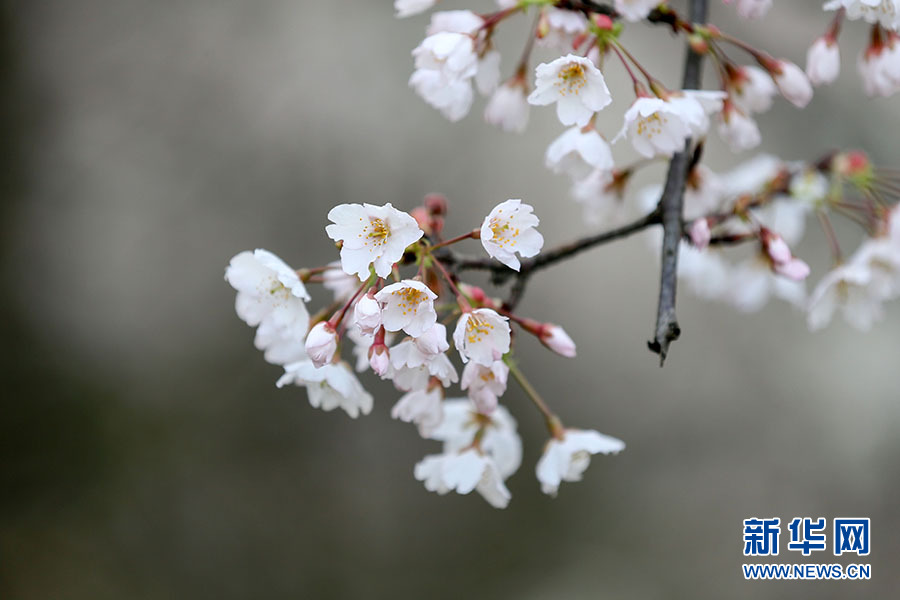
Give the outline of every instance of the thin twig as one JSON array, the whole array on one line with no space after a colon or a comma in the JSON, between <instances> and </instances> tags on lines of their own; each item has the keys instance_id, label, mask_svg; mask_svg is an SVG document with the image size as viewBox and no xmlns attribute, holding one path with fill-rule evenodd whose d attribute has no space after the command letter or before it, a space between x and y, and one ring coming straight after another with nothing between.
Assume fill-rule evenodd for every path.
<instances>
[{"instance_id":1,"label":"thin twig","mask_svg":"<svg viewBox=\"0 0 900 600\"><path fill-rule=\"evenodd\" d=\"M678 251L683 229L683 198L688 169L691 161L691 140L687 139L684 151L675 154L670 162L663 193L659 203L659 209L664 232L659 298L655 331L653 339L647 342L649 349L660 355L660 367L664 364L670 344L681 335L675 311L677 280ZM682 89L698 89L701 79L702 55L695 53L688 44L686 52ZM690 18L693 23L705 22L707 16L708 0L690 0Z\"/></svg>"}]
</instances>

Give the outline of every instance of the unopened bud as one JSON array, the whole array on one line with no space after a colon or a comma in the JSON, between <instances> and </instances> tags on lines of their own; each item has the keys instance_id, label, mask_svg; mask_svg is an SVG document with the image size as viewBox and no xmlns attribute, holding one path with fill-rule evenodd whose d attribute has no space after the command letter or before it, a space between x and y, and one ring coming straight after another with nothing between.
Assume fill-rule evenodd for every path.
<instances>
[{"instance_id":1,"label":"unopened bud","mask_svg":"<svg viewBox=\"0 0 900 600\"><path fill-rule=\"evenodd\" d=\"M571 338L560 326L551 324L545 324L542 328L539 337L541 343L551 350L564 357L571 358L576 356L576 346L574 342Z\"/></svg>"},{"instance_id":2,"label":"unopened bud","mask_svg":"<svg viewBox=\"0 0 900 600\"><path fill-rule=\"evenodd\" d=\"M314 365L318 368L330 363L333 359L336 351L338 338L334 327L328 321L319 323L310 330L305 343L305 348L307 353Z\"/></svg>"}]
</instances>

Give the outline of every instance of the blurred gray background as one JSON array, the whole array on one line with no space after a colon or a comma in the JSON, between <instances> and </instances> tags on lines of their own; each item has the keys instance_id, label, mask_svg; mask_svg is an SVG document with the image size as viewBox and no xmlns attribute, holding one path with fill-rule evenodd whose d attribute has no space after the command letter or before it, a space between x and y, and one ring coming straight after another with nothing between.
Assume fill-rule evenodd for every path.
<instances>
[{"instance_id":1,"label":"blurred gray background","mask_svg":"<svg viewBox=\"0 0 900 600\"><path fill-rule=\"evenodd\" d=\"M898 344L900 313L894 305L874 332L861 335L840 322L813 336L799 313L779 302L752 316L681 294L678 311L684 332L662 371L644 345L653 328L658 262L639 238L583 255L533 279L521 312L564 325L578 341L579 358L567 362L523 338L520 361L566 422L621 437L629 446L618 458L597 458L581 484L565 484L555 501L542 495L532 473L545 437L540 419L514 385L505 398L526 441L523 468L508 482L514 498L507 511L493 510L481 498L431 495L412 476L413 463L439 447L388 415L398 393L368 376L363 380L377 398L374 413L359 420L311 409L301 389L275 390L276 369L252 347L252 331L233 314L233 292L221 276L229 258L241 250L266 246L296 266L321 264L336 256L323 230L331 205L363 201L412 208L426 192L441 191L451 198L450 233L470 227L502 199L521 197L536 206L549 245L587 232L565 182L541 167L544 148L561 130L551 109L535 110L525 137L506 136L482 124L480 101L463 123L451 125L407 89L412 49L423 36L426 17L395 21L389 1L228 0L4 2L0 46L3 74L2 263L3 400L0 421L0 597L7 599L88 598L798 598L888 597L900 587ZM872 517L872 582L744 582L741 520L753 516ZM865 100L852 65L867 33L861 24L846 26L843 77L801 113L781 100L761 121L767 150L788 158L811 158L834 147L864 147L880 164L900 165L895 133L900 125L899 99ZM802 63L807 45L828 23L817 2L778 2L761 30L734 18L733 9L712 1L713 19L729 31ZM681 44L662 31L635 26L623 38L672 87L680 80ZM614 135L631 96L617 65L607 68L615 99L600 127ZM507 74L516 60L527 21L520 17L498 33ZM821 276L828 249L813 224L800 251ZM739 161L712 141L708 164L725 169ZM780 562L833 562L830 552L807 559L783 548ZM490 9L488 0L445 1L444 5ZM858 234L844 227L839 232L851 250Z\"/></svg>"}]
</instances>

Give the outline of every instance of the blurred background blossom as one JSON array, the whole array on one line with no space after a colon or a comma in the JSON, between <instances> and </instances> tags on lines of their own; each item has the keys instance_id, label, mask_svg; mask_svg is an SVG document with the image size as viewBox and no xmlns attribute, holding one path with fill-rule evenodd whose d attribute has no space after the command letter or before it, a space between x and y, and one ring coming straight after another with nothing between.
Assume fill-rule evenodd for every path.
<instances>
[{"instance_id":1,"label":"blurred background blossom","mask_svg":"<svg viewBox=\"0 0 900 600\"><path fill-rule=\"evenodd\" d=\"M374 413L360 420L313 410L300 389L275 389L278 372L252 348L252 332L233 315L233 291L221 278L228 259L241 250L266 246L296 266L322 264L335 256L324 230L328 208L346 201L414 207L428 191L445 192L452 203L447 231L466 231L502 200L519 197L534 205L549 245L588 231L563 179L542 168L543 149L560 131L552 111L535 110L525 137L505 135L483 124L480 103L460 125L448 123L407 89L412 50L423 37L426 17L395 21L390 2L281 0L4 2L0 54L3 71L2 317L4 381L0 438L0 598L388 598L403 597L630 598L887 597L898 588L900 409L900 313L894 305L873 332L861 335L841 322L810 335L802 314L778 302L750 316L682 294L678 312L684 332L662 371L646 348L656 307L657 260L641 236L592 252L534 277L521 310L564 325L580 346L575 361L551 356L537 344L521 344L521 362L567 422L624 438L629 448L616 458L597 457L582 484L562 489L556 500L543 496L532 474L545 436L540 418L513 386L505 398L526 441L523 467L508 482L514 501L498 512L476 497L434 496L412 478L412 464L437 447L388 415L398 393L381 382L363 379L376 398ZM762 583L742 580L742 520L754 516L871 516L873 580L868 582ZM900 166L894 133L900 125L897 99L866 100L850 62L865 42L865 27L848 27L843 37L845 75L801 113L783 101L760 119L765 149L788 159L812 158L833 148L864 147L878 164ZM714 1L711 19L736 34L799 62L829 20L816 3L777 2L761 29ZM625 38L647 66L674 87L680 78L681 45L660 30L633 25ZM608 72L614 102L597 125L609 134L617 131L630 86L614 66ZM801 246L817 280L827 266L827 244L813 227ZM527 18L499 37L507 71L512 68ZM706 162L723 171L741 160L712 139ZM487 0L444 1L441 7L489 10ZM641 176L646 184L662 178L662 167ZM837 233L853 247L856 233L849 227ZM575 279L581 293L563 293Z\"/></svg>"}]
</instances>

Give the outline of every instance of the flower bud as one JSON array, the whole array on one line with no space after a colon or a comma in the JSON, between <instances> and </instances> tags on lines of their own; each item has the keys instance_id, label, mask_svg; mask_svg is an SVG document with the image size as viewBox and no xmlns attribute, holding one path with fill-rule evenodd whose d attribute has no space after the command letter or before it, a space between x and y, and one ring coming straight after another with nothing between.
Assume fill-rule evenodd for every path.
<instances>
[{"instance_id":1,"label":"flower bud","mask_svg":"<svg viewBox=\"0 0 900 600\"><path fill-rule=\"evenodd\" d=\"M809 80L804 72L795 64L788 61L777 60L771 71L774 80L783 97L799 108L803 108L811 101L813 94L812 87Z\"/></svg>"},{"instance_id":2,"label":"flower bud","mask_svg":"<svg viewBox=\"0 0 900 600\"><path fill-rule=\"evenodd\" d=\"M354 320L361 332L367 335L373 335L380 325L382 320L380 304L371 295L367 294L356 303L354 311Z\"/></svg>"},{"instance_id":3,"label":"flower bud","mask_svg":"<svg viewBox=\"0 0 900 600\"><path fill-rule=\"evenodd\" d=\"M390 369L390 356L388 348L383 344L373 344L369 350L369 363L373 371L380 377L385 377Z\"/></svg>"},{"instance_id":4,"label":"flower bud","mask_svg":"<svg viewBox=\"0 0 900 600\"><path fill-rule=\"evenodd\" d=\"M806 72L812 84L818 86L833 83L838 77L840 70L840 54L839 47L835 40L824 37L819 37L808 50Z\"/></svg>"},{"instance_id":5,"label":"flower bud","mask_svg":"<svg viewBox=\"0 0 900 600\"><path fill-rule=\"evenodd\" d=\"M800 259L796 258L792 258L785 263L777 264L775 267L775 272L794 281L802 281L806 279L810 273L810 268L806 262Z\"/></svg>"},{"instance_id":6,"label":"flower bud","mask_svg":"<svg viewBox=\"0 0 900 600\"><path fill-rule=\"evenodd\" d=\"M708 221L705 217L692 222L689 231L690 238L695 247L701 250L705 249L709 244L711 238L711 234Z\"/></svg>"},{"instance_id":7,"label":"flower bud","mask_svg":"<svg viewBox=\"0 0 900 600\"><path fill-rule=\"evenodd\" d=\"M551 350L562 356L571 358L576 356L576 346L574 342L570 337L560 326L551 324L545 324L542 328L539 337L541 343Z\"/></svg>"},{"instance_id":8,"label":"flower bud","mask_svg":"<svg viewBox=\"0 0 900 600\"><path fill-rule=\"evenodd\" d=\"M318 368L330 363L334 357L337 347L338 338L334 328L329 322L320 322L311 329L307 337L305 347L307 353L314 365Z\"/></svg>"}]
</instances>

